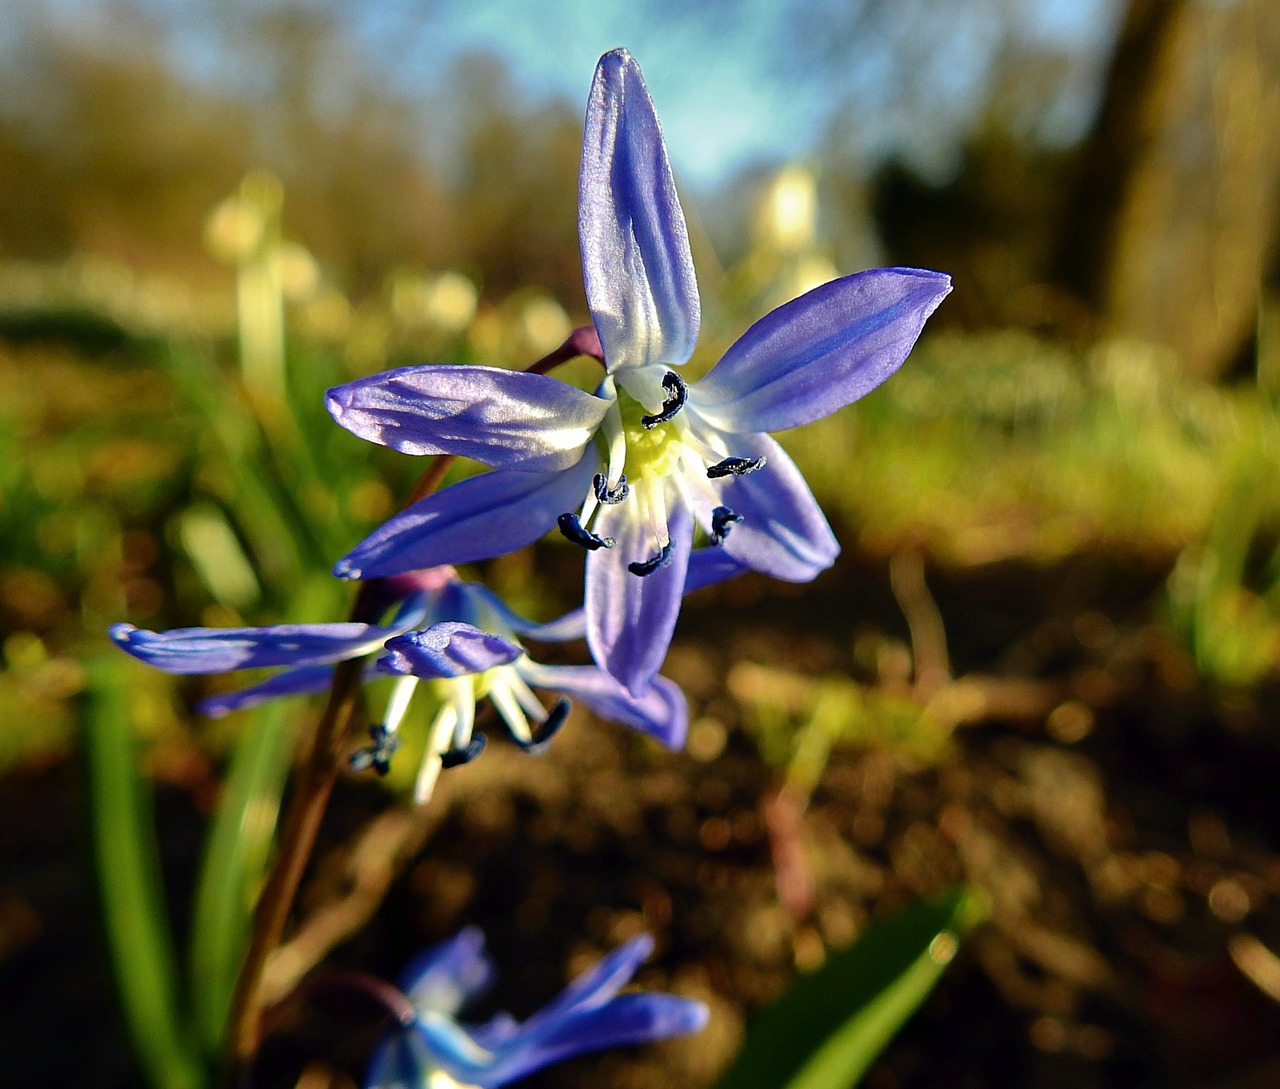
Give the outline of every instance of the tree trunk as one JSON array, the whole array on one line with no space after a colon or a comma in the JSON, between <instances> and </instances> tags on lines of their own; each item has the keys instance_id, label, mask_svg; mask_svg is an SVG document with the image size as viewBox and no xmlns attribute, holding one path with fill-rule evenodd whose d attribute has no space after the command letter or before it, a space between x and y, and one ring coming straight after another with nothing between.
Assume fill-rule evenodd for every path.
<instances>
[{"instance_id":1,"label":"tree trunk","mask_svg":"<svg viewBox=\"0 0 1280 1089\"><path fill-rule=\"evenodd\" d=\"M1280 9L1276 0L1199 1L1133 0L1115 57L1099 120L1085 152L1074 221L1065 223L1059 268L1065 281L1094 309L1104 334L1132 336L1173 348L1186 372L1205 377L1221 377L1239 358L1257 325L1262 278L1276 239L1280 167Z\"/></svg>"}]
</instances>

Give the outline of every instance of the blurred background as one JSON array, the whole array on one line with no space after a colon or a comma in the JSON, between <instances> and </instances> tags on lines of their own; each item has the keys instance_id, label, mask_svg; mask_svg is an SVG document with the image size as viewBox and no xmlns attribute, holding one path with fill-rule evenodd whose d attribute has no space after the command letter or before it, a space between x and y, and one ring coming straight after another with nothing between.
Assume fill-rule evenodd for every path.
<instances>
[{"instance_id":1,"label":"blurred background","mask_svg":"<svg viewBox=\"0 0 1280 1089\"><path fill-rule=\"evenodd\" d=\"M532 1084L711 1084L754 1011L882 912L958 880L984 889L992 910L931 1003L869 1075L869 1086L1272 1086L1280 1082L1280 830L1273 803L1280 745L1280 6L1269 0L721 0L703 2L196 0L0 0L0 846L0 1065L21 1085L135 1085L99 916L85 741L108 706L136 729L154 794L171 923L180 939L199 927L201 844L230 752L259 717L194 721L189 704L221 683L156 677L107 646L105 627L121 619L147 628L341 618L349 598L328 567L399 504L423 466L358 442L327 420L324 388L389 366L450 361L523 368L587 320L576 237L576 186L584 100L597 56L625 44L641 63L664 126L690 228L705 318L694 370L706 369L754 318L823 281L866 267L899 263L947 270L957 285L899 376L839 417L784 436L846 547L837 567L806 588L747 578L691 598L667 671L688 690L695 719L688 753L669 760L580 715L536 765L496 745L477 766L445 777L421 856L363 935L333 953L387 971L465 921L485 924L502 961L519 962L506 995L552 994L571 960L645 927L660 935L653 979L713 1003L709 1043L572 1063ZM577 556L549 542L483 571L525 611L549 617L581 592ZM337 1057L297 1025L271 1066L270 1085L358 1074L363 1035ZM383 788L354 780L340 791L324 864L338 868L361 848L350 837L389 800ZM313 707L271 712L278 774ZM319 866L310 902L336 895Z\"/></svg>"}]
</instances>

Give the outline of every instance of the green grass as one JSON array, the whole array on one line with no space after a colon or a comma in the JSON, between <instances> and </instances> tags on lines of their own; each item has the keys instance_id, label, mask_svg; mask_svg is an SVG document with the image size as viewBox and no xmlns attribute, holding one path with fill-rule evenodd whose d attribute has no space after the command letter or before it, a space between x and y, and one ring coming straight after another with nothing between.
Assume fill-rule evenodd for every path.
<instances>
[{"instance_id":1,"label":"green grass","mask_svg":"<svg viewBox=\"0 0 1280 1089\"><path fill-rule=\"evenodd\" d=\"M121 618L152 627L320 618L345 611L346 591L325 574L332 561L393 509L424 464L363 443L334 426L323 409L323 389L351 375L338 349L296 343L288 359L293 408L252 401L238 379L230 347L149 335L104 353L53 340L0 347L0 647L6 668L0 679L0 767L73 744L69 702L81 683L77 660L104 648L106 625ZM1199 598L1170 617L1208 674L1221 668L1247 684L1270 666L1230 648L1214 653L1241 608L1270 632L1276 565L1255 572L1257 547L1280 527L1280 496L1264 485L1280 466L1280 432L1271 402L1253 387L1215 388L1179 380L1173 362L1141 343L1110 343L1079 350L1016 331L927 335L900 372L861 403L782 437L850 549L884 555L905 544L922 545L943 563L977 564L1011 557L1045 563L1094 547L1170 559L1182 553L1184 599L1190 561L1243 535L1248 542L1209 583L1217 597L1243 586L1247 599L1223 606ZM710 337L699 358L714 358Z\"/></svg>"}]
</instances>

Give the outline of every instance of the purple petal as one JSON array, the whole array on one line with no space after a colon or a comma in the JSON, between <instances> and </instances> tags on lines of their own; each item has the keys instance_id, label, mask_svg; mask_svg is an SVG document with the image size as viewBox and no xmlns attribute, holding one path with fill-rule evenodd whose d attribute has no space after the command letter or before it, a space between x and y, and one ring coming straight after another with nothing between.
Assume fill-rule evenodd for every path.
<instances>
[{"instance_id":1,"label":"purple petal","mask_svg":"<svg viewBox=\"0 0 1280 1089\"><path fill-rule=\"evenodd\" d=\"M221 629L207 628L185 628L159 632L143 630L124 623L113 625L108 632L118 646L149 665L173 674L194 674L215 673L254 667L318 665L339 661L374 648L399 629L374 625L349 622Z\"/></svg>"},{"instance_id":2,"label":"purple petal","mask_svg":"<svg viewBox=\"0 0 1280 1089\"><path fill-rule=\"evenodd\" d=\"M657 1040L699 1031L707 1022L709 1012L703 1003L666 994L634 993L619 996L597 1007L577 1011L538 1025L536 1029L521 1034L499 1050L491 1063L482 1068L452 1067L442 1061L447 1072L462 1081L493 1089L524 1077L539 1069L575 1055Z\"/></svg>"},{"instance_id":3,"label":"purple petal","mask_svg":"<svg viewBox=\"0 0 1280 1089\"><path fill-rule=\"evenodd\" d=\"M296 695L324 693L328 690L332 681L333 671L332 666L309 666L281 672L258 684L233 692L208 697L196 705L196 712L203 716L214 718L222 717L234 711L253 707L272 699Z\"/></svg>"},{"instance_id":4,"label":"purple petal","mask_svg":"<svg viewBox=\"0 0 1280 1089\"><path fill-rule=\"evenodd\" d=\"M377 662L378 671L385 673L416 676L425 679L449 678L481 673L496 666L509 664L524 653L519 646L467 624L446 621L425 630L410 632L396 637L386 642L386 652Z\"/></svg>"},{"instance_id":5,"label":"purple petal","mask_svg":"<svg viewBox=\"0 0 1280 1089\"><path fill-rule=\"evenodd\" d=\"M870 270L830 282L774 310L749 328L691 393L699 411L721 429L736 432L770 432L797 426L819 419L860 398L892 375L906 359L926 320L951 289L950 278L941 273L905 268Z\"/></svg>"},{"instance_id":6,"label":"purple petal","mask_svg":"<svg viewBox=\"0 0 1280 1089\"><path fill-rule=\"evenodd\" d=\"M487 1050L494 1051L519 1035L522 1029L521 1022L505 1011L500 1011L481 1025L467 1025L467 1032L474 1041Z\"/></svg>"},{"instance_id":7,"label":"purple petal","mask_svg":"<svg viewBox=\"0 0 1280 1089\"><path fill-rule=\"evenodd\" d=\"M702 588L720 583L736 576L749 569L747 565L738 561L721 547L714 546L694 550L690 555L684 590L686 595Z\"/></svg>"},{"instance_id":8,"label":"purple petal","mask_svg":"<svg viewBox=\"0 0 1280 1089\"><path fill-rule=\"evenodd\" d=\"M526 623L525 627L515 629L521 636L541 642L565 642L584 638L586 633L586 622L585 611L580 607L553 620L540 624Z\"/></svg>"},{"instance_id":9,"label":"purple petal","mask_svg":"<svg viewBox=\"0 0 1280 1089\"><path fill-rule=\"evenodd\" d=\"M668 530L673 548L669 565L649 575L639 577L628 570L627 563L649 559L658 551L659 543L653 539L650 527L634 516L634 502L624 502L615 507L602 507L595 528L597 534L616 537L616 546L589 553L586 565L585 605L588 643L596 663L619 681L634 696L643 696L665 657L679 611L692 539L692 517L682 502L675 502L669 507Z\"/></svg>"},{"instance_id":10,"label":"purple petal","mask_svg":"<svg viewBox=\"0 0 1280 1089\"><path fill-rule=\"evenodd\" d=\"M368 579L426 567L476 561L511 552L528 545L553 528L560 513L578 509L588 493L598 460L589 449L586 456L569 469L549 474L496 470L460 481L408 507L383 524L334 567L336 577L348 579Z\"/></svg>"},{"instance_id":11,"label":"purple petal","mask_svg":"<svg viewBox=\"0 0 1280 1089\"><path fill-rule=\"evenodd\" d=\"M598 1007L613 998L632 978L653 952L654 942L650 935L642 933L612 951L595 964L580 974L553 1000L524 1023L524 1029L528 1031L578 1011Z\"/></svg>"},{"instance_id":12,"label":"purple petal","mask_svg":"<svg viewBox=\"0 0 1280 1089\"><path fill-rule=\"evenodd\" d=\"M497 595L479 583L466 583L465 587L467 592L495 617L501 625L521 636L544 642L563 642L585 637L585 614L580 607L552 621L541 623L530 621L514 611Z\"/></svg>"},{"instance_id":13,"label":"purple petal","mask_svg":"<svg viewBox=\"0 0 1280 1089\"><path fill-rule=\"evenodd\" d=\"M403 368L367 377L328 391L327 408L339 424L361 438L413 455L453 454L468 457L496 467L516 467L526 471L558 471L574 464L602 421L609 402L548 376L476 366L433 365Z\"/></svg>"},{"instance_id":14,"label":"purple petal","mask_svg":"<svg viewBox=\"0 0 1280 1089\"><path fill-rule=\"evenodd\" d=\"M683 747L688 725L688 708L682 692L674 683L661 676L655 676L648 690L640 697L631 696L621 684L601 669L591 666L546 666L526 660L519 668L522 676L530 685L559 692L586 705L600 717L644 732L675 751Z\"/></svg>"},{"instance_id":15,"label":"purple petal","mask_svg":"<svg viewBox=\"0 0 1280 1089\"><path fill-rule=\"evenodd\" d=\"M794 462L777 443L766 435L734 436L733 453L747 458L766 457L766 466L755 472L724 479L719 491L720 502L744 517L733 527L720 547L735 561L776 578L796 582L809 581L832 564L841 549L822 512ZM709 523L708 512L698 512L705 525Z\"/></svg>"},{"instance_id":16,"label":"purple petal","mask_svg":"<svg viewBox=\"0 0 1280 1089\"><path fill-rule=\"evenodd\" d=\"M698 292L684 217L674 185L657 116L637 63L621 48L600 58L588 100L579 188L579 231L587 299L609 370L651 363L684 363L695 346L700 320Z\"/></svg>"},{"instance_id":17,"label":"purple petal","mask_svg":"<svg viewBox=\"0 0 1280 1089\"><path fill-rule=\"evenodd\" d=\"M428 1076L438 1067L466 1085L480 1085L501 1084L480 1081L494 1066L497 1056L473 1038L465 1028L452 1019L429 1009L423 1013L406 1029L406 1035L411 1033L420 1057L419 1075L421 1080L414 1084L416 1089L430 1085Z\"/></svg>"},{"instance_id":18,"label":"purple petal","mask_svg":"<svg viewBox=\"0 0 1280 1089\"><path fill-rule=\"evenodd\" d=\"M703 548L691 552L685 580L684 594L725 581L749 569L719 548ZM565 642L586 637L586 611L580 607L554 620L541 624L523 621L523 628L511 623L512 629L522 636L541 642ZM671 745L676 748L683 746L681 741ZM603 717L612 717L600 711ZM517 614L509 614L519 620ZM615 721L625 721L615 717Z\"/></svg>"},{"instance_id":19,"label":"purple petal","mask_svg":"<svg viewBox=\"0 0 1280 1089\"><path fill-rule=\"evenodd\" d=\"M468 927L446 941L436 944L409 963L398 981L399 987L419 1011L432 1010L452 1017L471 999L479 996L492 982L496 973L492 962L485 951L484 934L476 927Z\"/></svg>"},{"instance_id":20,"label":"purple petal","mask_svg":"<svg viewBox=\"0 0 1280 1089\"><path fill-rule=\"evenodd\" d=\"M420 1057L415 1054L409 1034L402 1031L394 1031L383 1038L376 1047L365 1076L364 1089L416 1089L424 1084L424 1073Z\"/></svg>"}]
</instances>

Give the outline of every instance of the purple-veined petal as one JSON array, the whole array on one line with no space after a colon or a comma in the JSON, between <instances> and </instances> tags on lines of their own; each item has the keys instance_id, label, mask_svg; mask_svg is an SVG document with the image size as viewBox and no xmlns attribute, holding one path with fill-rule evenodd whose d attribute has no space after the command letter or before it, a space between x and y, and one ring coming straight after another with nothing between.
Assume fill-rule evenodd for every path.
<instances>
[{"instance_id":1,"label":"purple-veined petal","mask_svg":"<svg viewBox=\"0 0 1280 1089\"><path fill-rule=\"evenodd\" d=\"M499 1049L490 1063L483 1067L450 1066L442 1061L447 1072L462 1081L493 1089L524 1077L544 1067L575 1055L688 1034L703 1029L708 1019L708 1011L704 1003L671 995L650 993L628 993L592 1008L575 1011L565 1016L540 1023L534 1030L522 1032Z\"/></svg>"},{"instance_id":2,"label":"purple-veined petal","mask_svg":"<svg viewBox=\"0 0 1280 1089\"><path fill-rule=\"evenodd\" d=\"M521 636L544 642L564 642L585 637L585 615L580 607L554 620L541 623L531 621L512 610L501 598L486 587L477 583L468 583L464 585L468 594L478 601L481 610L488 610L500 625Z\"/></svg>"},{"instance_id":3,"label":"purple-veined petal","mask_svg":"<svg viewBox=\"0 0 1280 1089\"><path fill-rule=\"evenodd\" d=\"M426 567L476 561L511 552L528 545L554 527L559 514L578 509L589 491L598 460L590 449L576 465L557 473L543 474L496 469L458 482L408 507L377 529L334 567L336 577L348 579L368 579Z\"/></svg>"},{"instance_id":4,"label":"purple-veined petal","mask_svg":"<svg viewBox=\"0 0 1280 1089\"><path fill-rule=\"evenodd\" d=\"M719 502L742 516L742 521L734 525L720 546L731 558L745 566L786 581L808 582L833 563L841 548L798 468L780 445L766 435L733 436L733 454L749 458L766 457L766 466L752 473L724 478L719 489ZM709 511L698 511L705 528L709 523Z\"/></svg>"},{"instance_id":5,"label":"purple-veined petal","mask_svg":"<svg viewBox=\"0 0 1280 1089\"><path fill-rule=\"evenodd\" d=\"M672 177L658 119L638 65L624 49L607 53L598 64L588 101L579 188L579 231L587 299L610 371L650 363L684 363L695 346L700 320L700 305L685 221Z\"/></svg>"},{"instance_id":6,"label":"purple-veined petal","mask_svg":"<svg viewBox=\"0 0 1280 1089\"><path fill-rule=\"evenodd\" d=\"M738 575L749 569L747 565L738 561L721 547L715 546L696 549L691 552L685 583L685 594L725 581Z\"/></svg>"},{"instance_id":7,"label":"purple-veined petal","mask_svg":"<svg viewBox=\"0 0 1280 1089\"><path fill-rule=\"evenodd\" d=\"M553 620L539 624L526 621L523 627L514 629L521 636L541 642L566 642L586 637L586 622L585 611L580 607Z\"/></svg>"},{"instance_id":8,"label":"purple-veined petal","mask_svg":"<svg viewBox=\"0 0 1280 1089\"><path fill-rule=\"evenodd\" d=\"M365 1076L364 1089L419 1089L424 1083L424 1074L420 1055L415 1052L416 1037L402 1031L395 1031L384 1037L376 1047Z\"/></svg>"},{"instance_id":9,"label":"purple-veined petal","mask_svg":"<svg viewBox=\"0 0 1280 1089\"><path fill-rule=\"evenodd\" d=\"M548 472L564 469L574 464L604 418L609 402L548 376L479 366L432 365L401 368L368 377L329 390L326 404L338 424L362 438L413 455L453 454L468 457L495 467Z\"/></svg>"},{"instance_id":10,"label":"purple-veined petal","mask_svg":"<svg viewBox=\"0 0 1280 1089\"><path fill-rule=\"evenodd\" d=\"M601 508L595 527L597 534L616 537L615 547L589 552L586 564L585 605L588 643L595 661L635 696L643 696L664 660L678 615L692 540L692 516L683 503L676 501L668 507L668 528L672 549L669 565L646 576L638 576L628 570L629 562L644 561L655 555L659 547L651 528L634 514L634 503L625 501L615 507Z\"/></svg>"},{"instance_id":11,"label":"purple-veined petal","mask_svg":"<svg viewBox=\"0 0 1280 1089\"><path fill-rule=\"evenodd\" d=\"M467 624L456 622L444 622L425 630L411 632L395 637L386 643L385 654L377 660L377 668L381 673L416 676L425 679L441 679L480 673L497 666L509 664L525 652L517 645Z\"/></svg>"},{"instance_id":12,"label":"purple-veined petal","mask_svg":"<svg viewBox=\"0 0 1280 1089\"><path fill-rule=\"evenodd\" d=\"M482 1025L467 1025L467 1032L476 1043L490 1051L496 1050L521 1033L522 1024L510 1014L501 1010Z\"/></svg>"},{"instance_id":13,"label":"purple-veined petal","mask_svg":"<svg viewBox=\"0 0 1280 1089\"><path fill-rule=\"evenodd\" d=\"M257 667L318 665L332 663L372 649L400 629L375 625L348 622L220 629L208 628L186 628L157 632L138 629L129 624L114 624L108 632L118 646L147 664L173 674L205 674Z\"/></svg>"},{"instance_id":14,"label":"purple-veined petal","mask_svg":"<svg viewBox=\"0 0 1280 1089\"><path fill-rule=\"evenodd\" d=\"M333 666L308 666L281 672L260 683L233 692L214 695L199 702L194 710L204 717L219 718L237 710L247 709L276 698L298 695L323 693L329 690L333 674Z\"/></svg>"},{"instance_id":15,"label":"purple-veined petal","mask_svg":"<svg viewBox=\"0 0 1280 1089\"><path fill-rule=\"evenodd\" d=\"M508 627L522 637L541 642L566 642L586 637L586 614L581 606L551 621L540 623L531 622L515 613L486 588L477 584L468 584L468 588L484 597L487 605L494 610ZM704 548L691 551L684 589L686 595L699 589L725 581L750 569L719 548ZM670 744L674 748L681 748L682 742Z\"/></svg>"},{"instance_id":16,"label":"purple-veined petal","mask_svg":"<svg viewBox=\"0 0 1280 1089\"><path fill-rule=\"evenodd\" d=\"M602 718L646 733L673 750L682 749L687 732L688 718L687 703L679 687L660 675L654 677L648 690L640 697L633 696L616 680L599 668L592 666L546 666L527 660L518 667L522 677L531 685L559 692L584 704Z\"/></svg>"},{"instance_id":17,"label":"purple-veined petal","mask_svg":"<svg viewBox=\"0 0 1280 1089\"><path fill-rule=\"evenodd\" d=\"M483 993L491 984L496 974L494 966L486 952L484 935L478 927L468 927L453 937L433 946L410 962L400 976L399 987L418 1011L432 1010L451 1017L459 1012L467 1002Z\"/></svg>"},{"instance_id":18,"label":"purple-veined petal","mask_svg":"<svg viewBox=\"0 0 1280 1089\"><path fill-rule=\"evenodd\" d=\"M608 953L599 961L581 973L554 999L526 1021L523 1026L527 1032L549 1022L565 1017L574 1012L597 1007L612 999L632 978L653 952L654 940L648 933L641 933Z\"/></svg>"},{"instance_id":19,"label":"purple-veined petal","mask_svg":"<svg viewBox=\"0 0 1280 1089\"><path fill-rule=\"evenodd\" d=\"M691 392L699 411L720 429L735 432L770 432L798 426L825 416L865 395L893 374L905 360L927 319L952 287L945 274L906 267L863 271L825 284L780 307L753 324Z\"/></svg>"},{"instance_id":20,"label":"purple-veined petal","mask_svg":"<svg viewBox=\"0 0 1280 1089\"><path fill-rule=\"evenodd\" d=\"M473 1039L466 1029L451 1018L432 1010L422 1011L406 1031L423 1054L422 1074L427 1075L435 1068L440 1068L467 1085L487 1085L491 1083L478 1081L478 1077L491 1069L496 1059L496 1055ZM424 1076L423 1084L430 1084Z\"/></svg>"}]
</instances>

